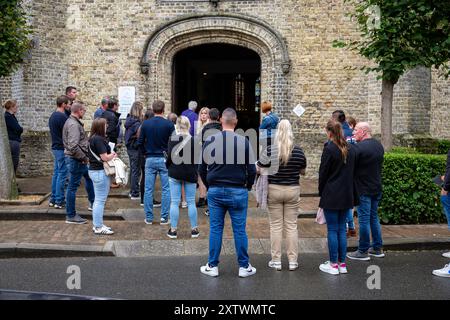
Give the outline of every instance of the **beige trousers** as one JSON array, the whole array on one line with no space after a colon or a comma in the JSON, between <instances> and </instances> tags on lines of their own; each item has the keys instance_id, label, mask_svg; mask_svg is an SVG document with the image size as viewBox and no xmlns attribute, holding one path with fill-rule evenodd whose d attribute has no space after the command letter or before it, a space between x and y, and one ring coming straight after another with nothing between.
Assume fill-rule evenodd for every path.
<instances>
[{"instance_id":1,"label":"beige trousers","mask_svg":"<svg viewBox=\"0 0 450 320\"><path fill-rule=\"evenodd\" d=\"M287 254L289 262L297 262L298 254L298 236L297 221L299 205L300 190L300 186L288 186L269 184L268 191L268 203L270 227L271 249L272 261L281 262L281 255L283 232L283 228L286 235L286 244Z\"/></svg>"}]
</instances>

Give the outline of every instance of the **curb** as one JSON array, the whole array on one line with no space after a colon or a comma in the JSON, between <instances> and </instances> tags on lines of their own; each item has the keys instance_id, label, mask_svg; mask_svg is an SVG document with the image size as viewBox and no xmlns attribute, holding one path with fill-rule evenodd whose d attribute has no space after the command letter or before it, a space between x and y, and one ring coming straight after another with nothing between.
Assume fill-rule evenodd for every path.
<instances>
[{"instance_id":1,"label":"curb","mask_svg":"<svg viewBox=\"0 0 450 320\"><path fill-rule=\"evenodd\" d=\"M32 195L35 196L39 196L41 197L37 200L32 201L22 200L10 200L0 199L0 205L4 206L13 205L39 205L43 203L51 194L52 193L19 193L19 197L22 196Z\"/></svg>"},{"instance_id":2,"label":"curb","mask_svg":"<svg viewBox=\"0 0 450 320\"><path fill-rule=\"evenodd\" d=\"M109 241L104 245L74 245L52 244L10 243L0 243L0 258L29 258L84 257L112 256L124 258L137 257L170 256L208 256L209 250L209 239L168 240L137 240L129 241L123 240ZM412 251L435 250L450 250L450 240L446 238L404 238L394 239L386 239L383 247L385 251ZM312 253L328 254L327 238L299 238L299 254ZM248 254L258 254L271 255L270 239L248 239ZM234 239L224 239L222 246L222 255L235 255ZM357 241L350 239L347 249L351 251L357 249Z\"/></svg>"},{"instance_id":3,"label":"curb","mask_svg":"<svg viewBox=\"0 0 450 320\"><path fill-rule=\"evenodd\" d=\"M62 257L83 257L106 256L114 256L114 253L110 244L106 243L104 246L90 245L72 245L50 244L15 243L0 243L0 258L39 258Z\"/></svg>"},{"instance_id":4,"label":"curb","mask_svg":"<svg viewBox=\"0 0 450 320\"><path fill-rule=\"evenodd\" d=\"M66 213L64 209L54 209L50 208L46 209L38 208L29 208L25 209L21 208L14 208L12 209L0 209L0 220L29 220L33 221L38 220L65 220L66 216ZM115 212L108 211L104 212L104 218L107 220L125 220L121 213L120 208ZM87 218L92 218L92 212L79 212L80 216Z\"/></svg>"}]
</instances>

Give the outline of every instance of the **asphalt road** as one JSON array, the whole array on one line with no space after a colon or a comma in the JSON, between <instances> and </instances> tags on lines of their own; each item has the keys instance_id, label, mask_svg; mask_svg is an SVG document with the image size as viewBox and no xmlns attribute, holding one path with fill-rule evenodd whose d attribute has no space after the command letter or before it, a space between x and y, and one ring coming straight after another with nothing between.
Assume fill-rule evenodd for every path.
<instances>
[{"instance_id":1,"label":"asphalt road","mask_svg":"<svg viewBox=\"0 0 450 320\"><path fill-rule=\"evenodd\" d=\"M206 262L206 257L161 257L139 258L116 258L112 257L29 259L0 259L0 289L22 290L71 294L127 299L155 299L159 300L190 299L212 300L219 299L245 300L338 299L450 299L450 278L440 278L430 274L433 269L442 268L447 261L441 256L441 252L429 251L425 252L388 252L385 259L373 259L369 262L348 261L349 274L334 276L322 273L317 266L327 258L324 254L300 254L300 268L296 271L285 270L278 272L267 267L268 255L251 255L251 262L257 269L256 275L243 279L237 277L238 269L235 256L223 256L220 266L220 276L214 279L199 273L199 267ZM367 274L367 268L373 264L380 268L380 289L368 289L367 281L373 274ZM70 284L77 285L73 272L67 273L69 267L74 265L80 268L80 289L68 290L67 285L68 279L72 276Z\"/></svg>"}]
</instances>

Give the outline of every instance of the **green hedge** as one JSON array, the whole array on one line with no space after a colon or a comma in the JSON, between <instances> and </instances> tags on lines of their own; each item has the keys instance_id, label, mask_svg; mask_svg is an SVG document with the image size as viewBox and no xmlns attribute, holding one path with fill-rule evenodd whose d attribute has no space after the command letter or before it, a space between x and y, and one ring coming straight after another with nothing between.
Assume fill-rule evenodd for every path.
<instances>
[{"instance_id":1,"label":"green hedge","mask_svg":"<svg viewBox=\"0 0 450 320\"><path fill-rule=\"evenodd\" d=\"M390 151L391 155L392 153L399 154L416 154L420 153L416 148L410 147L393 147Z\"/></svg>"},{"instance_id":2,"label":"green hedge","mask_svg":"<svg viewBox=\"0 0 450 320\"><path fill-rule=\"evenodd\" d=\"M433 145L432 147L428 146L427 148L421 147L393 147L390 152L391 153L414 154L443 154L447 155L447 154L450 149L450 140L434 140Z\"/></svg>"},{"instance_id":3,"label":"green hedge","mask_svg":"<svg viewBox=\"0 0 450 320\"><path fill-rule=\"evenodd\" d=\"M447 154L450 149L450 140L438 140L438 153L441 154Z\"/></svg>"},{"instance_id":4,"label":"green hedge","mask_svg":"<svg viewBox=\"0 0 450 320\"><path fill-rule=\"evenodd\" d=\"M383 189L383 197L381 202L379 211L381 222L385 224L411 224L440 223L445 221L440 202L440 188L431 181L437 175L443 175L445 171L446 161L446 156L442 155L433 155L398 153L394 152L385 154L382 177Z\"/></svg>"}]
</instances>

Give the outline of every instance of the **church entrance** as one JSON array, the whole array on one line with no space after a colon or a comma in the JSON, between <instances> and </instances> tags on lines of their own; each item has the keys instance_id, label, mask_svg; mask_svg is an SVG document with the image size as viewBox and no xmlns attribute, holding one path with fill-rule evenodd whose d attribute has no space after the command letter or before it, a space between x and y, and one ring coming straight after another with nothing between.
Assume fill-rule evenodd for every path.
<instances>
[{"instance_id":1,"label":"church entrance","mask_svg":"<svg viewBox=\"0 0 450 320\"><path fill-rule=\"evenodd\" d=\"M173 111L179 115L186 109L189 101L194 100L198 102L198 107L196 111L198 113L202 107L216 108L222 111L226 108L231 107L237 111L238 121L238 128L246 130L250 128L258 129L260 121L261 88L260 84L261 70L261 59L257 53L249 49L237 45L212 43L195 46L179 51L175 56L173 62L173 72L172 93Z\"/></svg>"}]
</instances>

